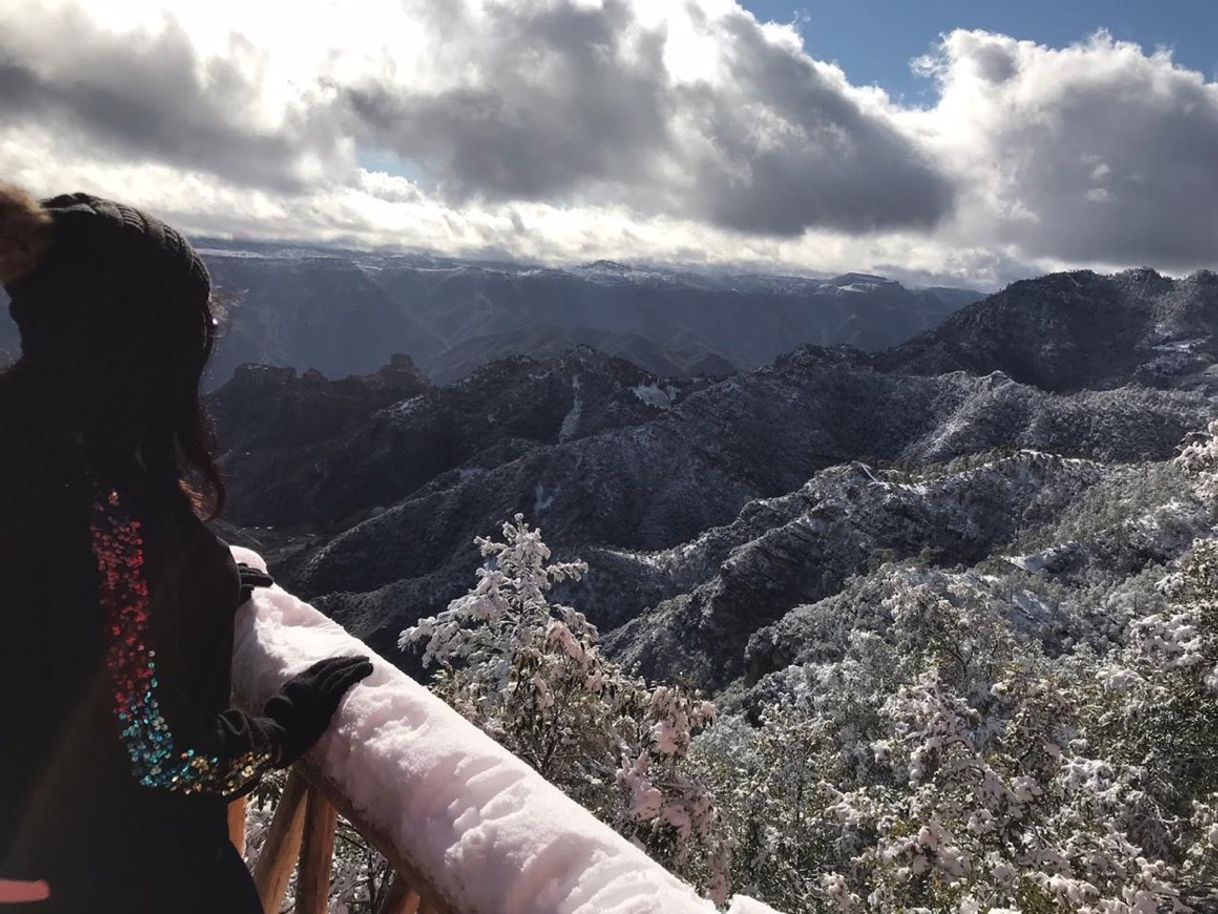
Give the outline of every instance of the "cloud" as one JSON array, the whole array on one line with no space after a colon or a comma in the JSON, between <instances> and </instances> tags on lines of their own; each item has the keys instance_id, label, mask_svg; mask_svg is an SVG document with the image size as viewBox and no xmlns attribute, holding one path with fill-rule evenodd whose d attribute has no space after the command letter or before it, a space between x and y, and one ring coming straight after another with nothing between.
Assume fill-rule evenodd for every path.
<instances>
[{"instance_id":1,"label":"cloud","mask_svg":"<svg viewBox=\"0 0 1218 914\"><path fill-rule=\"evenodd\" d=\"M237 34L231 35L224 54L203 58L193 45L190 33L170 15L158 30L118 33L104 28L82 8L67 7L48 11L12 7L0 11L0 115L9 126L31 121L55 127L62 133L92 144L98 158L118 157L170 163L187 169L208 171L235 182L299 192L350 155L350 148L337 141L322 107L305 100L280 114L277 123L264 123L267 112L258 105L262 91L262 65L269 52Z\"/></svg>"},{"instance_id":2,"label":"cloud","mask_svg":"<svg viewBox=\"0 0 1218 914\"><path fill-rule=\"evenodd\" d=\"M957 162L957 180L971 195L959 222L997 243L1013 243L1028 259L1047 258L1066 263L1151 264L1166 269L1186 270L1215 263L1218 250L1218 85L1174 64L1167 51L1146 54L1136 44L1114 41L1106 32L1061 50L999 35L959 31L946 36L936 57L921 64L938 78L943 96L935 109L922 116L940 159Z\"/></svg>"},{"instance_id":3,"label":"cloud","mask_svg":"<svg viewBox=\"0 0 1218 914\"><path fill-rule=\"evenodd\" d=\"M902 108L879 89L852 85L846 72L809 56L792 27L759 22L731 0L518 0L365 0L357 17L333 4L254 4L241 0L165 7L157 0L46 2L0 6L0 173L43 193L79 188L130 199L199 232L425 247L456 253L493 252L552 261L584 258L672 259L799 271L881 270L904 278L993 286L1028 273L1068 266L1151 266L1181 272L1215 263L1218 245L1218 86L1157 53L1100 34L1060 49L983 32L954 31L915 66L940 87L934 106ZM400 161L402 175L384 174L359 162Z\"/></svg>"},{"instance_id":4,"label":"cloud","mask_svg":"<svg viewBox=\"0 0 1218 914\"><path fill-rule=\"evenodd\" d=\"M808 227L833 228L853 233L896 227L932 227L951 213L955 189L951 181L893 121L884 105L875 103L849 85L840 70L813 62L799 47L775 41L749 17L737 13L719 22L716 31L726 44L726 78L718 89L698 91L691 107L700 112L710 146L720 153L702 160L696 189L700 212L714 223L747 231L798 234Z\"/></svg>"},{"instance_id":5,"label":"cloud","mask_svg":"<svg viewBox=\"0 0 1218 914\"><path fill-rule=\"evenodd\" d=\"M521 4L518 9L494 5L479 16L454 3L450 26L463 58L477 62L464 76L428 92L400 84L383 72L364 78L344 91L366 141L425 165L446 197L533 200L633 191L639 181L649 181L672 140L669 131L672 112L663 60L663 35L652 32L632 32L633 21L626 6L613 0L602 9L585 9L570 5Z\"/></svg>"},{"instance_id":6,"label":"cloud","mask_svg":"<svg viewBox=\"0 0 1218 914\"><path fill-rule=\"evenodd\" d=\"M346 90L367 141L427 167L447 199L617 201L644 213L667 213L757 234L796 235L813 226L851 231L934 224L950 213L954 187L878 105L871 105L832 68L815 65L786 34L762 28L751 15L732 5L711 13L694 4L673 5L667 17L647 25L633 2L607 0L596 6L532 3L490 6L478 15L456 6L453 13L464 58L478 61L466 76L435 92L416 91L383 75ZM714 64L688 79L675 57L680 45L708 48Z\"/></svg>"}]
</instances>

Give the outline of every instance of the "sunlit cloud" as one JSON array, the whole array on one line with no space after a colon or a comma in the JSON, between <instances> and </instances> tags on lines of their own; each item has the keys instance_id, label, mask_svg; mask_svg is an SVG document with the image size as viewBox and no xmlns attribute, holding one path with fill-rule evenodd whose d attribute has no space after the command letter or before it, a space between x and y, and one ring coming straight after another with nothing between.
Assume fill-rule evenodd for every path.
<instances>
[{"instance_id":1,"label":"sunlit cloud","mask_svg":"<svg viewBox=\"0 0 1218 914\"><path fill-rule=\"evenodd\" d=\"M1217 254L1218 86L1170 59L1100 34L1068 48L1053 48L983 32L955 31L915 66L940 88L934 107L903 107L876 87L856 87L841 69L808 56L794 27L761 22L730 0L662 4L640 0L409 0L361 4L358 17L341 4L0 3L0 174L42 194L80 188L147 206L196 233L501 255L555 262L611 257L818 272L863 269L917 280L993 286L1027 273L1063 266L1154 266L1177 273L1212 264Z\"/></svg>"}]
</instances>

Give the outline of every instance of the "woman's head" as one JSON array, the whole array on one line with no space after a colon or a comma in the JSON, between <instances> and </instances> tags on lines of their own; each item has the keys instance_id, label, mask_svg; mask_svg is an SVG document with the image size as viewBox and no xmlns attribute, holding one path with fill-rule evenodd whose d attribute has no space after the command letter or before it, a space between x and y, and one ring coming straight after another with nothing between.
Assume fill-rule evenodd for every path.
<instances>
[{"instance_id":1,"label":"woman's head","mask_svg":"<svg viewBox=\"0 0 1218 914\"><path fill-rule=\"evenodd\" d=\"M48 443L73 441L105 459L134 455L151 470L173 480L192 496L198 510L218 514L223 500L223 484L214 460L214 438L199 399L200 378L215 342L216 320L212 313L209 276L201 260L180 233L139 210L82 193L36 201L12 187L0 183L0 277L10 297L10 312L21 333L22 357L4 376L3 407L6 422L23 421L24 429L4 428L2 435L45 436Z\"/></svg>"}]
</instances>

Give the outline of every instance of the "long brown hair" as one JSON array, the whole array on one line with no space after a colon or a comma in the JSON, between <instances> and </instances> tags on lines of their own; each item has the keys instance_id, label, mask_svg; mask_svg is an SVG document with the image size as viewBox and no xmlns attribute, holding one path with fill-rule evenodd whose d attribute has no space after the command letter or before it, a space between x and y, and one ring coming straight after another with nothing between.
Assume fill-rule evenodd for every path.
<instances>
[{"instance_id":1,"label":"long brown hair","mask_svg":"<svg viewBox=\"0 0 1218 914\"><path fill-rule=\"evenodd\" d=\"M204 405L200 388L202 371L214 347L218 331L210 304L205 310L201 350L155 361L171 368L159 376L151 372L138 372L150 381L141 405L155 408L135 412L104 402L106 390L123 397L122 386L95 385L67 365L60 371L22 358L0 372L0 450L36 471L52 471L63 462L67 450L79 445L90 452L137 454L148 471L179 489L200 519L213 520L223 511L226 492L224 477L216 459L217 446L213 422ZM142 425L142 434L134 436L134 427ZM109 423L107 415L123 416Z\"/></svg>"},{"instance_id":2,"label":"long brown hair","mask_svg":"<svg viewBox=\"0 0 1218 914\"><path fill-rule=\"evenodd\" d=\"M218 448L213 420L206 408L201 393L202 374L218 340L220 306L210 296L203 308L202 320L203 330L201 347L194 360L187 357L178 362L183 368L170 374L165 385L173 406L166 415L168 422L155 425L146 433L138 449L145 466L168 480L172 480L189 499L196 514L206 520L213 520L222 513L226 497L225 479L216 458ZM189 368L197 363L197 371Z\"/></svg>"}]
</instances>

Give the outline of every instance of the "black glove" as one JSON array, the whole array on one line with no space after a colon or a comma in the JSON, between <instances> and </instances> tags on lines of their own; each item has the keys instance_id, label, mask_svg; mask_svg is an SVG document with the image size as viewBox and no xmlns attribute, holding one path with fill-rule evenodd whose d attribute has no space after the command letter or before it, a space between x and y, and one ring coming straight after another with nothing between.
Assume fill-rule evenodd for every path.
<instances>
[{"instance_id":1,"label":"black glove","mask_svg":"<svg viewBox=\"0 0 1218 914\"><path fill-rule=\"evenodd\" d=\"M326 731L339 702L352 686L372 673L373 667L367 656L330 657L318 661L286 683L279 692L266 701L263 714L278 726L276 754L271 766L284 769L311 748Z\"/></svg>"},{"instance_id":2,"label":"black glove","mask_svg":"<svg viewBox=\"0 0 1218 914\"><path fill-rule=\"evenodd\" d=\"M249 600L255 587L268 587L274 584L273 578L267 573L252 567L245 563L237 563L241 583L240 590L240 603L243 604Z\"/></svg>"}]
</instances>

